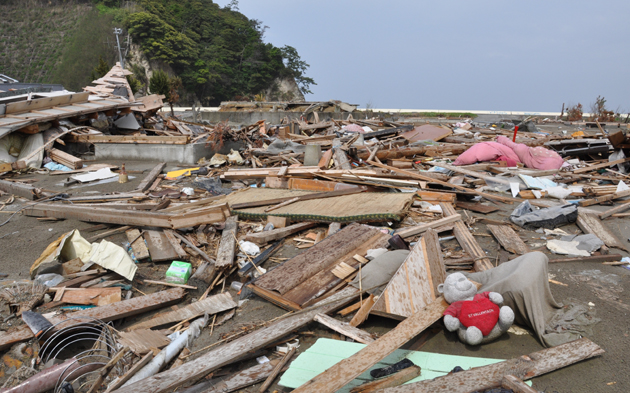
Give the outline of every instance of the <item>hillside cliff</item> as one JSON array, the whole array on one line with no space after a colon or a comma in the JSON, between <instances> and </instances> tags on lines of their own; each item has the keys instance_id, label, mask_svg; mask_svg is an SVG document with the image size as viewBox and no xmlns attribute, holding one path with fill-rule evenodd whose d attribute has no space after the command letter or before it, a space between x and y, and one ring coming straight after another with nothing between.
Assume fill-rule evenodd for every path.
<instances>
[{"instance_id":1,"label":"hillside cliff","mask_svg":"<svg viewBox=\"0 0 630 393\"><path fill-rule=\"evenodd\" d=\"M181 78L180 104L218 105L219 101L237 99L301 100L314 81L303 74L308 66L292 47L279 48L263 41L264 29L261 22L247 17L239 12L235 0L229 6L221 7L209 0L5 0L0 3L0 15L4 16L0 28L0 72L24 82L61 83L68 89L77 90L91 82L94 70L101 57L111 66L117 59L113 27L123 27L123 47L128 48L125 60L127 68L133 71L143 92L147 92L150 78L156 70L163 70L172 77Z\"/></svg>"}]
</instances>

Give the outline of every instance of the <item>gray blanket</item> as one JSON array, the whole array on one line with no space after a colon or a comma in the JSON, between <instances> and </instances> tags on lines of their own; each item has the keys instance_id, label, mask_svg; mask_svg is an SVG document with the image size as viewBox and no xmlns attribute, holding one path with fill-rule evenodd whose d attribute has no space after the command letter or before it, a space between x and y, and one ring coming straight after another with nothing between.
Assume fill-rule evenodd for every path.
<instances>
[{"instance_id":1,"label":"gray blanket","mask_svg":"<svg viewBox=\"0 0 630 393\"><path fill-rule=\"evenodd\" d=\"M504 298L504 304L512 308L515 314L515 323L530 327L535 333L540 342L546 346L554 346L577 338L577 334L569 333L545 332L546 323L553 317L562 305L556 302L551 293L548 280L548 259L546 255L540 252L532 252L523 255L513 260L502 264L495 268L486 271L466 274L468 278L482 284L479 292L491 291L500 293Z\"/></svg>"}]
</instances>

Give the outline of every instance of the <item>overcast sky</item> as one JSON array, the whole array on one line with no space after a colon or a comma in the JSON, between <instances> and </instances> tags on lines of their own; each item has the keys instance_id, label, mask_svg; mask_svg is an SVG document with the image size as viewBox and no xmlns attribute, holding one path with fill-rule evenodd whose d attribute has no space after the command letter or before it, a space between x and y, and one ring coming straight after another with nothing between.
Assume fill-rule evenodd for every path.
<instances>
[{"instance_id":1,"label":"overcast sky","mask_svg":"<svg viewBox=\"0 0 630 393\"><path fill-rule=\"evenodd\" d=\"M608 109L630 111L630 54L627 41L630 37L630 1L488 1L452 0L434 1L394 0L386 1L364 0L239 0L239 10L248 17L260 20L269 27L264 38L276 46L292 45L310 66L307 74L317 82L307 100L341 100L364 107L368 104L377 108L520 111L560 111L562 104L582 103L586 113L598 95L606 97ZM230 0L214 0L222 7Z\"/></svg>"}]
</instances>

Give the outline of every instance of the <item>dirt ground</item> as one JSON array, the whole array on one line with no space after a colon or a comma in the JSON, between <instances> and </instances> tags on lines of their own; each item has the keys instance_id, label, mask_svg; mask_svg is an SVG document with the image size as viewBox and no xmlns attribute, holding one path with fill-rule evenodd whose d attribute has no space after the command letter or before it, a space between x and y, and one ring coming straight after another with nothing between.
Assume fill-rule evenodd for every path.
<instances>
[{"instance_id":1,"label":"dirt ground","mask_svg":"<svg viewBox=\"0 0 630 393\"><path fill-rule=\"evenodd\" d=\"M584 262L569 263L550 263L549 270L555 280L566 285L550 284L555 299L560 302L593 303L592 310L601 321L593 327L593 333L589 338L607 351L604 355L533 379L533 385L537 390L548 393L557 392L588 393L593 392L630 392L630 370L626 361L630 344L630 270L623 267ZM5 225L0 226L0 273L8 273L8 279L28 279L30 267L49 243L72 229L79 229L86 237L100 232L86 232L96 224L71 220L48 222L17 214ZM437 326L427 338L409 343L405 348L439 353L508 359L544 349L532 335L505 334L499 341L473 348L460 343L454 334L446 333ZM195 351L205 347L228 335L281 315L287 312L253 295L239 308L231 320L215 328L211 337L207 328L190 349ZM30 174L19 179L35 179L34 186L60 192L65 190L75 195L91 195L104 192L125 192L133 190L144 176L156 163L152 162L126 162L126 169L145 173L131 173L136 177L125 184L114 182L67 189L59 184L65 177ZM471 231L492 260L504 261L515 257L499 247L483 223L475 223ZM334 337L330 330L322 329L315 323L302 330L300 351L306 349L320 337ZM393 320L371 316L362 328L372 333L381 335L397 325ZM546 250L544 235L523 230L518 233L533 250L543 251L553 259L558 257ZM625 243L630 235L630 218L610 218L605 223ZM163 279L167 264L140 263L138 272L148 278ZM26 202L18 199L0 211L0 224L12 215L5 213L19 210ZM506 220L515 205L501 204L503 210L485 216L497 220ZM288 245L274 256L289 258L301 250ZM110 241L121 244L127 240L123 234L109 237ZM443 248L457 250L456 240L441 243ZM575 225L568 225L561 228L570 233L581 233ZM2 324L1 329L9 329L11 324L21 323L14 319ZM138 287L145 293L157 291L160 287ZM216 375L225 375L244 363L239 363ZM612 249L611 252L629 255L626 251ZM288 391L274 384L271 390ZM242 391L256 392L259 385ZM270 268L276 263L269 261L263 267ZM603 210L607 207L593 206L593 210ZM166 169L178 169L177 165L169 165ZM194 292L189 294L189 298L200 295ZM0 308L2 314L7 315L6 308ZM248 360L247 365L254 364L256 360ZM271 354L267 351L252 355ZM128 319L125 323L130 324L135 319ZM229 289L235 297L237 292ZM108 164L122 164L109 161Z\"/></svg>"}]
</instances>

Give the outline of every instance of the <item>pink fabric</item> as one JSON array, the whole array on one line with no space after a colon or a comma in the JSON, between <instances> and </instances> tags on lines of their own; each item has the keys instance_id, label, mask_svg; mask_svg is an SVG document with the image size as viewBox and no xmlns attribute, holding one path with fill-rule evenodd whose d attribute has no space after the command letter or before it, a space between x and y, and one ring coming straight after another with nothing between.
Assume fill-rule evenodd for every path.
<instances>
[{"instance_id":1,"label":"pink fabric","mask_svg":"<svg viewBox=\"0 0 630 393\"><path fill-rule=\"evenodd\" d=\"M517 166L517 161L513 160L508 157L504 156L500 156L494 161L501 161L505 162L508 167L513 167Z\"/></svg>"},{"instance_id":2,"label":"pink fabric","mask_svg":"<svg viewBox=\"0 0 630 393\"><path fill-rule=\"evenodd\" d=\"M518 155L520 162L523 162L527 167L531 168L544 170L553 169L558 169L562 167L564 160L557 153L543 147L537 147L531 148L523 144L514 143L511 140L504 136L498 136L497 142L508 147Z\"/></svg>"},{"instance_id":3,"label":"pink fabric","mask_svg":"<svg viewBox=\"0 0 630 393\"><path fill-rule=\"evenodd\" d=\"M459 156L453 164L456 165L469 165L478 162L483 162L495 160L500 157L503 156L516 162L521 162L518 155L510 148L499 143L495 142L482 142L474 145Z\"/></svg>"}]
</instances>

